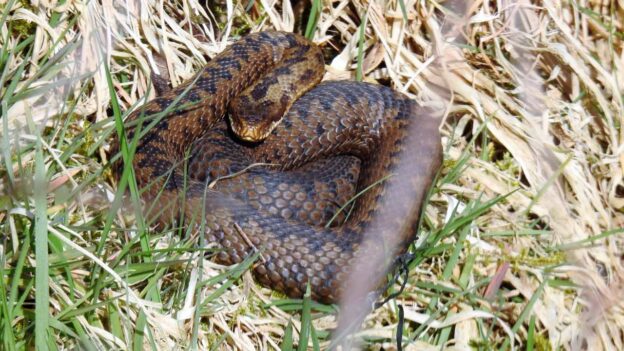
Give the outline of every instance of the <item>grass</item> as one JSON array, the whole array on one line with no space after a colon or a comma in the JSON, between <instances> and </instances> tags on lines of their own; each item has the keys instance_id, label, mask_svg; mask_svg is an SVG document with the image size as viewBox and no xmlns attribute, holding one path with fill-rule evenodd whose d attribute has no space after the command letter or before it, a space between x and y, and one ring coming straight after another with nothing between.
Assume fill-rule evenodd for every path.
<instances>
[{"instance_id":1,"label":"grass","mask_svg":"<svg viewBox=\"0 0 624 351\"><path fill-rule=\"evenodd\" d=\"M466 2L332 2L314 1L296 17L279 5L269 8L266 1L226 2L209 8L194 0L144 6L147 21L139 23L139 9L104 7L100 4L30 3L13 0L0 5L0 178L0 349L283 349L326 349L332 342L357 345L365 349L445 347L485 350L550 350L585 345L592 349L623 349L624 321L621 314L624 277L621 272L624 214L621 150L624 103L621 58L624 9L615 2L608 6L546 1L532 6L514 4L505 8L467 7ZM319 304L309 299L294 300L255 285L248 269L258 257L249 257L237 266L223 267L207 259L216 251L184 228L155 228L142 217L138 190L130 167L118 181L111 177L110 161L116 157L131 161L137 138L124 139L119 156L109 154L112 135L125 135L123 119L153 94L148 74L157 64L175 83L191 79L204 62L245 32L274 28L292 29L296 22L304 23L302 33L322 45L328 59L327 79L354 79L390 85L424 104L441 107L446 112L441 122L445 162L426 204L418 240L411 246L407 275L397 273L397 282L388 286L389 301L366 316L358 332L333 341L339 307ZM150 129L155 119L139 119L143 131Z\"/></svg>"},{"instance_id":2,"label":"grass","mask_svg":"<svg viewBox=\"0 0 624 351\"><path fill-rule=\"evenodd\" d=\"M49 341L52 341L49 337L50 328L48 315L48 307L50 303L49 288L49 263L48 232L47 230L48 220L46 213L47 208L46 191L45 187L47 182L41 142L41 138L36 138L35 153L34 196L35 213L34 224L35 248L35 346L40 349L47 349Z\"/></svg>"}]
</instances>

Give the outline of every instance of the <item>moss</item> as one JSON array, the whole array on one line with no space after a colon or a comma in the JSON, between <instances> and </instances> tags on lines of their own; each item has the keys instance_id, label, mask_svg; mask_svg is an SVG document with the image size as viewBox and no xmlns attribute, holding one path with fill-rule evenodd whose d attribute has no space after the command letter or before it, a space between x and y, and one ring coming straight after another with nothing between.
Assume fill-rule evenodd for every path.
<instances>
[{"instance_id":1,"label":"moss","mask_svg":"<svg viewBox=\"0 0 624 351\"><path fill-rule=\"evenodd\" d=\"M27 37L35 33L37 26L35 23L21 19L17 20L12 21L12 23L11 27L12 31L19 34L19 36L23 37Z\"/></svg>"},{"instance_id":2,"label":"moss","mask_svg":"<svg viewBox=\"0 0 624 351\"><path fill-rule=\"evenodd\" d=\"M86 156L89 156L89 150L96 142L96 137L94 134L89 122L85 122L84 128L85 132L82 137L83 137L83 141L81 147L76 151L79 153ZM77 115L76 118L80 118Z\"/></svg>"},{"instance_id":3,"label":"moss","mask_svg":"<svg viewBox=\"0 0 624 351\"><path fill-rule=\"evenodd\" d=\"M19 19L11 22L11 31L18 34L22 37L27 37L35 33L37 26L34 22L28 21L23 19ZM29 1L25 0L19 0L16 2L20 5L19 8L23 8L31 12L35 12L35 8L31 5ZM0 9L4 12L4 6Z\"/></svg>"},{"instance_id":4,"label":"moss","mask_svg":"<svg viewBox=\"0 0 624 351\"><path fill-rule=\"evenodd\" d=\"M495 346L491 344L488 340L480 339L471 339L469 342L469 346L474 350L493 350Z\"/></svg>"},{"instance_id":5,"label":"moss","mask_svg":"<svg viewBox=\"0 0 624 351\"><path fill-rule=\"evenodd\" d=\"M452 169L457 165L457 161L456 160L448 159L444 159L443 162L442 167L446 169Z\"/></svg>"},{"instance_id":6,"label":"moss","mask_svg":"<svg viewBox=\"0 0 624 351\"><path fill-rule=\"evenodd\" d=\"M536 335L534 341L534 349L537 351L548 351L552 350L552 348L548 338L542 335Z\"/></svg>"},{"instance_id":7,"label":"moss","mask_svg":"<svg viewBox=\"0 0 624 351\"><path fill-rule=\"evenodd\" d=\"M515 269L519 265L525 265L533 267L546 267L561 264L566 262L566 258L564 252L552 252L549 256L541 257L537 257L531 254L530 248L523 248L518 256L513 257L505 255L503 259L511 262Z\"/></svg>"}]
</instances>

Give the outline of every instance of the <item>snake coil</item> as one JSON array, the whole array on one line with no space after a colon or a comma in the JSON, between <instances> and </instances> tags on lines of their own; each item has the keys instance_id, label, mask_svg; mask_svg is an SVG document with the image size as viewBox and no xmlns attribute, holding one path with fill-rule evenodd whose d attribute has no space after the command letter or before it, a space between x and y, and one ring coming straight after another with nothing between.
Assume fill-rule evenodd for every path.
<instances>
[{"instance_id":1,"label":"snake coil","mask_svg":"<svg viewBox=\"0 0 624 351\"><path fill-rule=\"evenodd\" d=\"M263 32L248 35L231 45L207 64L194 79L166 92L142 106L129 117L127 135L130 140L138 131L137 124L148 126L141 136L132 163L138 185L145 190L142 194L148 216L168 221L182 212L186 223L203 232L208 242L218 243L223 250L216 255L216 261L227 264L240 262L257 249L261 253L252 270L261 284L295 297L301 297L309 283L313 299L322 302L336 302L345 290L344 282L352 274L354 261L398 244L398 249L389 252L392 256L403 252L415 237L422 201L441 160L441 145L436 119L424 117L424 110L414 101L386 87L358 82L319 82L323 73L322 55L318 47L297 34L278 32ZM328 228L322 226L334 210L354 193L367 188L357 199L355 206L345 224ZM237 176L217 182L215 188L206 188L206 182L228 173L240 171L256 161L280 166L253 168ZM263 142L250 144L235 141L229 133L231 128L240 139ZM230 130L223 119L229 107ZM119 162L113 169L119 177L122 168ZM119 150L120 142L115 141L113 150Z\"/></svg>"}]
</instances>

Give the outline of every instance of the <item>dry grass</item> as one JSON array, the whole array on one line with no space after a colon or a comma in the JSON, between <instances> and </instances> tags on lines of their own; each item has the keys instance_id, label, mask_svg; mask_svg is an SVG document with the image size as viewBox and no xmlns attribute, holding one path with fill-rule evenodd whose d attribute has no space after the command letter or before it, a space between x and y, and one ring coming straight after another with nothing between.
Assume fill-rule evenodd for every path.
<instances>
[{"instance_id":1,"label":"dry grass","mask_svg":"<svg viewBox=\"0 0 624 351\"><path fill-rule=\"evenodd\" d=\"M415 248L422 262L412 267L405 292L367 316L355 338L366 349L395 349L397 330L401 327L405 349L515 349L624 349L624 230L624 96L624 3L620 1L536 2L524 1L316 1L321 13L311 33L329 55L327 79L363 79L393 86L422 103L445 109L441 127L446 160L441 178L427 208L421 238ZM300 313L301 302L285 300L255 285L245 266L232 268L214 265L193 248L196 240L174 232L150 232L136 223L131 212L110 207L115 194L106 155L114 128L113 96L125 111L153 96L148 73L158 70L176 85L192 76L207 60L245 32L273 29L304 31L309 13L282 1L209 1L210 8L195 0L132 2L10 1L0 1L0 74L2 159L0 193L0 339L5 349L45 346L52 348L92 347L96 349L157 348L275 349L291 336L297 344L302 321L313 318L312 340L327 348L337 318L332 307L312 306L313 313Z\"/></svg>"}]
</instances>

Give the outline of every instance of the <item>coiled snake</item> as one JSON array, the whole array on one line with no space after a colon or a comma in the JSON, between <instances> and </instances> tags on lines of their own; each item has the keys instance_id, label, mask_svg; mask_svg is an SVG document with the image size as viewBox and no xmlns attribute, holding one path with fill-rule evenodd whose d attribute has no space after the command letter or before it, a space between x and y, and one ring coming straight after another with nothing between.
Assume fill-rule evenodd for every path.
<instances>
[{"instance_id":1,"label":"coiled snake","mask_svg":"<svg viewBox=\"0 0 624 351\"><path fill-rule=\"evenodd\" d=\"M294 297L301 297L309 283L313 300L335 303L346 288L342 284L352 272L352 261L382 248L386 242L397 242L402 252L415 237L422 199L441 161L441 144L436 120L422 116L424 110L407 97L383 86L354 82L320 82L324 66L320 49L299 35L280 32L263 32L248 35L230 46L208 63L196 77L148 102L130 116L127 137L130 141L143 125L132 164L149 216L166 221L181 215L198 230L202 230L208 242L218 243L223 249L216 256L217 261L227 264L240 262L257 249L261 254L253 269L260 283ZM322 226L337 207L353 195L357 181L357 191L370 188L359 196L349 217L343 225L326 228ZM233 171L241 174L216 182L212 189L206 183ZM253 168L239 173L255 161L279 166ZM119 162L113 169L119 177L123 168ZM223 121L229 107L230 129ZM237 141L231 135L230 128L241 139L254 143ZM116 140L113 150L119 150L121 144ZM383 226L374 218L385 218ZM402 190L390 193L392 187Z\"/></svg>"}]
</instances>

